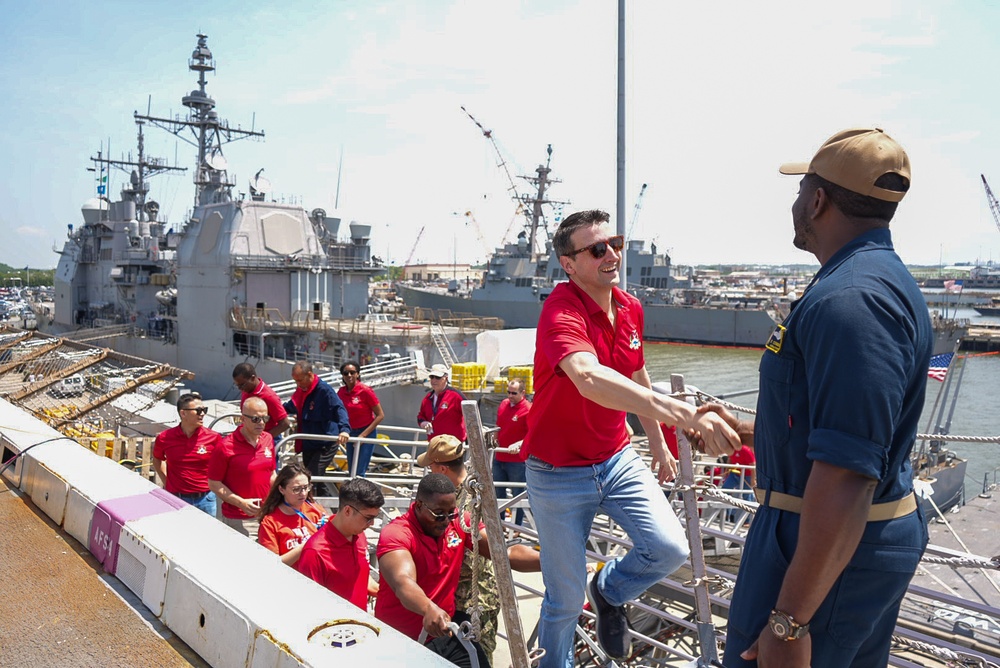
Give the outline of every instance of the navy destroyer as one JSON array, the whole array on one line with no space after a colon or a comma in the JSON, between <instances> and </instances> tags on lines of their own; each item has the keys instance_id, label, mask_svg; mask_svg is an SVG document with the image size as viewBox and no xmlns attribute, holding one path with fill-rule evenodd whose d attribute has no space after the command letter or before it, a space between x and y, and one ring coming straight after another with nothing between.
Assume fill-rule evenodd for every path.
<instances>
[{"instance_id":1,"label":"navy destroyer","mask_svg":"<svg viewBox=\"0 0 1000 668\"><path fill-rule=\"evenodd\" d=\"M307 358L330 370L346 359L371 361L415 349L432 356L443 347L431 342L430 326L393 329L390 323L371 323L358 319L368 312L370 277L383 271L382 261L371 254L370 226L352 221L343 231L340 218L274 200L262 169L250 180L247 194L237 192L222 148L232 141L264 138L263 130L236 128L220 117L206 86L216 64L204 35L200 35L187 67L197 75L197 87L181 99L188 113L171 119L135 112L138 133L138 159L114 160L99 153L92 159L99 181L98 196L83 205L83 226L70 228L55 273L55 316L44 328L107 345L122 352L194 371L193 387L214 397L234 397L230 371L237 362L251 361L264 378L275 381L288 379L290 362ZM161 219L158 204L149 197L149 181L154 175L182 170L145 154L142 131L148 126L168 131L196 148L194 207L185 221L176 227ZM118 201L110 201L105 191L108 173L115 168L129 174ZM474 356L475 332L458 335L459 349ZM423 359L427 366L438 359Z\"/></svg>"},{"instance_id":2,"label":"navy destroyer","mask_svg":"<svg viewBox=\"0 0 1000 668\"><path fill-rule=\"evenodd\" d=\"M568 279L552 249L549 221L558 226L564 202L549 199L549 187L561 181L551 177L552 148L550 144L546 163L537 167L534 175L520 176L533 187L533 194L518 195L512 180L511 189L518 207L524 214L524 229L519 232L516 241L497 248L489 259L480 285L464 292L455 280L444 290L411 282L398 283L397 292L407 306L487 317L499 317L507 328L535 328L543 302L558 283ZM783 315L784 296L779 293L740 293L728 297L694 285L690 276L677 276L672 270L670 255L659 252L654 242L647 250L645 240L629 238L626 245L626 280L629 290L643 302L645 313L645 339L649 341L670 341L731 346L762 347Z\"/></svg>"}]
</instances>

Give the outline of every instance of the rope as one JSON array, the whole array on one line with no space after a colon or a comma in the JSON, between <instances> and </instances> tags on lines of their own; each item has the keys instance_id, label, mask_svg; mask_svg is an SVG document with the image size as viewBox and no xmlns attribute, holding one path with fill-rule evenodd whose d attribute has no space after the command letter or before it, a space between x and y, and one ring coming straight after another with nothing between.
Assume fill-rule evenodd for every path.
<instances>
[{"instance_id":1,"label":"rope","mask_svg":"<svg viewBox=\"0 0 1000 668\"><path fill-rule=\"evenodd\" d=\"M962 567L985 568L1000 570L1000 557L995 557L991 559L956 557L947 558L927 555L921 560L928 563L942 564L954 567Z\"/></svg>"},{"instance_id":2,"label":"rope","mask_svg":"<svg viewBox=\"0 0 1000 668\"><path fill-rule=\"evenodd\" d=\"M721 490L711 483L690 485L674 485L674 489L681 492L693 490L705 496L713 498L745 511L752 515L756 514L759 504L745 501ZM954 568L963 567L1000 570L1000 555L992 558L968 557L940 557L926 554L921 558L922 562L946 565Z\"/></svg>"},{"instance_id":3,"label":"rope","mask_svg":"<svg viewBox=\"0 0 1000 668\"><path fill-rule=\"evenodd\" d=\"M997 664L988 661L983 657L963 652L958 652L919 641L893 635L892 642L898 648L907 648L916 650L949 661L948 665L956 667L1000 668Z\"/></svg>"},{"instance_id":4,"label":"rope","mask_svg":"<svg viewBox=\"0 0 1000 668\"><path fill-rule=\"evenodd\" d=\"M721 405L729 410L756 416L756 410L741 406L716 397L705 392L699 390L695 392L672 393L668 396L682 400L689 397L694 398L703 403L712 403ZM916 440L933 440L953 442L978 443L986 444L993 443L1000 443L1000 435L992 436L974 436L943 434L921 434L917 433Z\"/></svg>"},{"instance_id":5,"label":"rope","mask_svg":"<svg viewBox=\"0 0 1000 668\"><path fill-rule=\"evenodd\" d=\"M458 503L459 507L463 509L468 508L470 520L466 525L464 512L460 512L460 527L472 537L472 574L470 603L468 609L470 616L470 638L478 641L481 630L481 607L479 603L479 586L482 574L482 563L479 552L479 533L478 529L482 515L482 500L478 477L473 466L462 485Z\"/></svg>"}]
</instances>

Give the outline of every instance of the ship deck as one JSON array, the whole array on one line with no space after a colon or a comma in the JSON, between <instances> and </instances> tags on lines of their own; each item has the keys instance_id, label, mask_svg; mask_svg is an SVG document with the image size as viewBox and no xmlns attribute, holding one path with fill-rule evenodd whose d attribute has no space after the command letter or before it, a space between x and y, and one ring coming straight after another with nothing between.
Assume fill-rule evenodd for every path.
<instances>
[{"instance_id":1,"label":"ship deck","mask_svg":"<svg viewBox=\"0 0 1000 668\"><path fill-rule=\"evenodd\" d=\"M0 541L0 561L7 576L0 599L0 666L42 667L53 666L208 666L204 661L145 609L132 593L115 578L107 575L86 548L56 525L16 489L0 477L0 515L3 519L5 539Z\"/></svg>"}]
</instances>

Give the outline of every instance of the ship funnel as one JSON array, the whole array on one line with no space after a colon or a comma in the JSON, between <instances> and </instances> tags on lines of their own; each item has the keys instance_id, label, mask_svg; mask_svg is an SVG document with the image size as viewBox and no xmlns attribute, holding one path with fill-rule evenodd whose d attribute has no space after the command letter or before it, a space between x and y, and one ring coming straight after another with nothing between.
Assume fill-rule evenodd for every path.
<instances>
[{"instance_id":1,"label":"ship funnel","mask_svg":"<svg viewBox=\"0 0 1000 668\"><path fill-rule=\"evenodd\" d=\"M357 245L364 244L370 239L371 225L362 224L355 221L353 221L349 224L351 240Z\"/></svg>"}]
</instances>

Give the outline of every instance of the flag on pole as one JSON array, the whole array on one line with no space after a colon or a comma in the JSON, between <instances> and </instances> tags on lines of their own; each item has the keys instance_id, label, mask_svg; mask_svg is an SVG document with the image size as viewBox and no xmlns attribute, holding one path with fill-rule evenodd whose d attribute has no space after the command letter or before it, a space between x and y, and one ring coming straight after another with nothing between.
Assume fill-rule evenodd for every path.
<instances>
[{"instance_id":1,"label":"flag on pole","mask_svg":"<svg viewBox=\"0 0 1000 668\"><path fill-rule=\"evenodd\" d=\"M961 293L964 285L963 280L947 280L943 283L946 293Z\"/></svg>"},{"instance_id":2,"label":"flag on pole","mask_svg":"<svg viewBox=\"0 0 1000 668\"><path fill-rule=\"evenodd\" d=\"M939 381L944 381L953 357L953 352L934 356L930 360L928 372L929 377Z\"/></svg>"}]
</instances>

